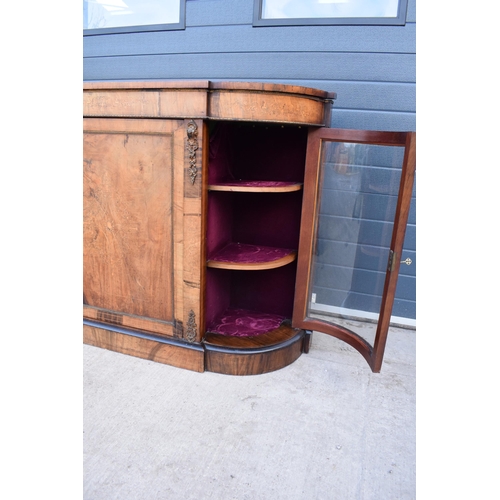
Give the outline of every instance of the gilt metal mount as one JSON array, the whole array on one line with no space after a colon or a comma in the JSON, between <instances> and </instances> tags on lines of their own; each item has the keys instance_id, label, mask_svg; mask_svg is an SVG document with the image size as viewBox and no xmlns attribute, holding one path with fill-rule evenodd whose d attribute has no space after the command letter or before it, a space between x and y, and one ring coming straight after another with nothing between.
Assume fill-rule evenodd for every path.
<instances>
[{"instance_id":1,"label":"gilt metal mount","mask_svg":"<svg viewBox=\"0 0 500 500\"><path fill-rule=\"evenodd\" d=\"M197 331L197 327L196 323L195 314L193 310L190 310L188 318L186 333L186 339L190 342L194 342L196 338Z\"/></svg>"},{"instance_id":2,"label":"gilt metal mount","mask_svg":"<svg viewBox=\"0 0 500 500\"><path fill-rule=\"evenodd\" d=\"M193 185L197 176L198 170L196 164L196 151L198 148L198 127L194 121L190 120L187 126L187 149L189 156L189 176Z\"/></svg>"}]
</instances>

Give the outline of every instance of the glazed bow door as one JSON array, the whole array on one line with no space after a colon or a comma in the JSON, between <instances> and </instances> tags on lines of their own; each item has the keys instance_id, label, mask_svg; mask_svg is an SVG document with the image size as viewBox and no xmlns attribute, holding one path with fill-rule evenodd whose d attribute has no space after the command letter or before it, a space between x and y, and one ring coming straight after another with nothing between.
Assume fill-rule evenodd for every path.
<instances>
[{"instance_id":1,"label":"glazed bow door","mask_svg":"<svg viewBox=\"0 0 500 500\"><path fill-rule=\"evenodd\" d=\"M296 289L293 320L293 327L323 332L345 341L362 354L374 372L380 372L390 322L400 264L404 258L401 254L411 202L416 162L416 133L405 133L327 129L323 128L310 132L307 152Z\"/></svg>"}]
</instances>

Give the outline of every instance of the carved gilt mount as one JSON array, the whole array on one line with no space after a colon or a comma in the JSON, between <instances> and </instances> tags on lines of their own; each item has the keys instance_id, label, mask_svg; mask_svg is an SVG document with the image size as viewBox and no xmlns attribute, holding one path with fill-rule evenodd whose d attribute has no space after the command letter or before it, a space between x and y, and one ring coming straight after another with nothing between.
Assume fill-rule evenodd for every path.
<instances>
[{"instance_id":1,"label":"carved gilt mount","mask_svg":"<svg viewBox=\"0 0 500 500\"><path fill-rule=\"evenodd\" d=\"M196 151L198 148L198 128L196 124L193 120L189 120L187 128L187 149L189 157L189 174L192 184L195 182L197 175L198 170L196 164Z\"/></svg>"},{"instance_id":2,"label":"carved gilt mount","mask_svg":"<svg viewBox=\"0 0 500 500\"><path fill-rule=\"evenodd\" d=\"M194 342L196 338L197 331L197 327L195 319L195 314L193 310L190 310L188 318L186 333L186 339L190 342Z\"/></svg>"}]
</instances>

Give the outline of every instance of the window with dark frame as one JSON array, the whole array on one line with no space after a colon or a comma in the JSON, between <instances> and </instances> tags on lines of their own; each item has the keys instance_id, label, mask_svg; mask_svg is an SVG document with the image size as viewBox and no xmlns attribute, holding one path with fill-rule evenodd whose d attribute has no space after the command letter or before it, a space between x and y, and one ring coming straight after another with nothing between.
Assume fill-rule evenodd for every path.
<instances>
[{"instance_id":1,"label":"window with dark frame","mask_svg":"<svg viewBox=\"0 0 500 500\"><path fill-rule=\"evenodd\" d=\"M122 33L171 30L185 29L185 0L83 0L83 35L92 35Z\"/></svg>"},{"instance_id":2,"label":"window with dark frame","mask_svg":"<svg viewBox=\"0 0 500 500\"><path fill-rule=\"evenodd\" d=\"M254 13L253 26L308 25L404 25L406 21L407 0L254 0Z\"/></svg>"}]
</instances>

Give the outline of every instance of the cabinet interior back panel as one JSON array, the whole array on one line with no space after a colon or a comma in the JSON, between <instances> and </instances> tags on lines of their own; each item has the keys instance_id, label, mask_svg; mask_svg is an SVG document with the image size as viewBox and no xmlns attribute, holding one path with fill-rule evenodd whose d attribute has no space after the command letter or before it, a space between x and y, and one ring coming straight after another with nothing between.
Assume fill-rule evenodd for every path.
<instances>
[{"instance_id":1,"label":"cabinet interior back panel","mask_svg":"<svg viewBox=\"0 0 500 500\"><path fill-rule=\"evenodd\" d=\"M172 248L172 136L168 134L124 131L92 131L84 134L84 268L84 300L88 305L128 314L168 321L173 319Z\"/></svg>"}]
</instances>

